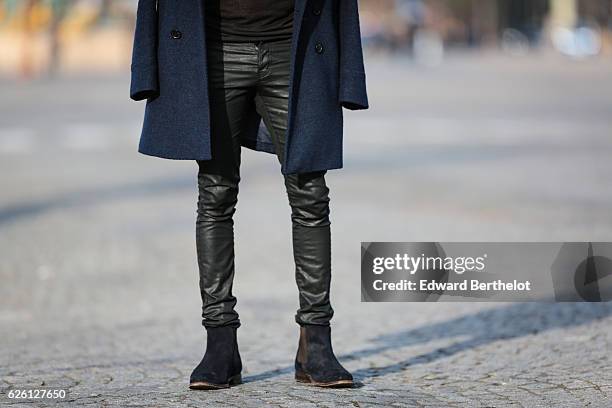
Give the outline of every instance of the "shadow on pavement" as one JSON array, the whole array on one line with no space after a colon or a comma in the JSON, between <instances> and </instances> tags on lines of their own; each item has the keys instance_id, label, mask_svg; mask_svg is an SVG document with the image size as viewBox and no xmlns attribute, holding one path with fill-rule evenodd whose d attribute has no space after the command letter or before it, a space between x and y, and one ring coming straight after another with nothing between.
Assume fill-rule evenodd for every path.
<instances>
[{"instance_id":1,"label":"shadow on pavement","mask_svg":"<svg viewBox=\"0 0 612 408\"><path fill-rule=\"evenodd\" d=\"M612 312L612 303L534 303L512 304L413 329L380 336L371 340L376 346L362 348L351 353L337 356L342 362L358 360L396 349L422 344L447 338L464 337L469 338L423 354L416 355L387 366L363 368L353 371L354 378L358 382L370 378L396 373L416 365L430 362L457 354L463 351L498 341L513 339L550 330L579 326L610 316ZM293 373L293 366L244 377L245 383L269 379L278 376Z\"/></svg>"},{"instance_id":2,"label":"shadow on pavement","mask_svg":"<svg viewBox=\"0 0 612 408\"><path fill-rule=\"evenodd\" d=\"M73 208L95 204L97 205L114 201L153 196L177 191L188 190L196 191L196 185L195 176L191 178L180 176L147 182L133 183L117 186L116 185L103 188L98 188L65 193L42 201L29 201L0 208L0 225L7 224L18 221L19 219L38 215L55 210Z\"/></svg>"}]
</instances>

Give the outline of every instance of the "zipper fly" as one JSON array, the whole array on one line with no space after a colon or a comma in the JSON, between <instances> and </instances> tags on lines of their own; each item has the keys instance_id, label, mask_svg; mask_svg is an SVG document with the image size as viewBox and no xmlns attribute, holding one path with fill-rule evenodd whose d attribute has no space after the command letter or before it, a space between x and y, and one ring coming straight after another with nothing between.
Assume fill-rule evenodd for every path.
<instances>
[{"instance_id":1,"label":"zipper fly","mask_svg":"<svg viewBox=\"0 0 612 408\"><path fill-rule=\"evenodd\" d=\"M257 51L257 55L258 71L259 78L263 78L267 74L269 73L270 65L270 51L268 45L262 41L258 41L255 45Z\"/></svg>"}]
</instances>

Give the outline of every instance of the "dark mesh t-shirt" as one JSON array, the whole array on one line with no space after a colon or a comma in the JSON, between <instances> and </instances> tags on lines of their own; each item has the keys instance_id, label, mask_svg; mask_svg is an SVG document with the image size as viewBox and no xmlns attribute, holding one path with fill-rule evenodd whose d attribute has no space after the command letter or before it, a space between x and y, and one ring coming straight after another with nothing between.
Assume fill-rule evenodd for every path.
<instances>
[{"instance_id":1,"label":"dark mesh t-shirt","mask_svg":"<svg viewBox=\"0 0 612 408\"><path fill-rule=\"evenodd\" d=\"M291 38L293 27L294 0L205 0L205 6L207 37L216 40L245 42L249 41L272 40L287 40Z\"/></svg>"}]
</instances>

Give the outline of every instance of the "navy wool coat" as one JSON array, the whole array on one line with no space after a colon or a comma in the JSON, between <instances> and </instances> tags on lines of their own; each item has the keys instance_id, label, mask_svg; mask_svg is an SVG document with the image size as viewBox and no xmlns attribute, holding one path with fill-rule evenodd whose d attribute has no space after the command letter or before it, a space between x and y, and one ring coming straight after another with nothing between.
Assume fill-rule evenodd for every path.
<instances>
[{"instance_id":1,"label":"navy wool coat","mask_svg":"<svg viewBox=\"0 0 612 408\"><path fill-rule=\"evenodd\" d=\"M342 168L343 108L355 110L368 108L365 73L361 43L357 0L295 0L294 25L292 40L288 121L285 149L285 159L281 166L282 174L291 174ZM144 154L170 159L211 160L211 147L205 28L206 0L139 0L132 58L130 97L135 100L146 100L144 120L138 151ZM241 141L241 146L274 154L270 135L259 115L255 114L248 122L250 127Z\"/></svg>"}]
</instances>

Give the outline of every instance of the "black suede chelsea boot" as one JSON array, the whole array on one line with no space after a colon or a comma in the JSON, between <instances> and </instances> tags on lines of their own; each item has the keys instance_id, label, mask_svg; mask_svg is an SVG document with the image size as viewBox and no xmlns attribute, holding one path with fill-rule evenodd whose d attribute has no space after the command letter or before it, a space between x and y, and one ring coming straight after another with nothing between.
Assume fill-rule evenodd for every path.
<instances>
[{"instance_id":1,"label":"black suede chelsea boot","mask_svg":"<svg viewBox=\"0 0 612 408\"><path fill-rule=\"evenodd\" d=\"M300 336L298 349L295 362L295 377L298 382L306 383L321 387L338 388L353 387L353 377L338 361L333 352L331 341L331 330L330 326L313 325L304 325L300 327Z\"/></svg>"},{"instance_id":2,"label":"black suede chelsea boot","mask_svg":"<svg viewBox=\"0 0 612 408\"><path fill-rule=\"evenodd\" d=\"M194 370L191 375L189 388L196 390L207 390L224 389L237 384L241 384L241 376L242 364L238 349L236 332L237 328L225 326L223 327L207 327L207 343L205 355L199 364Z\"/></svg>"}]
</instances>

